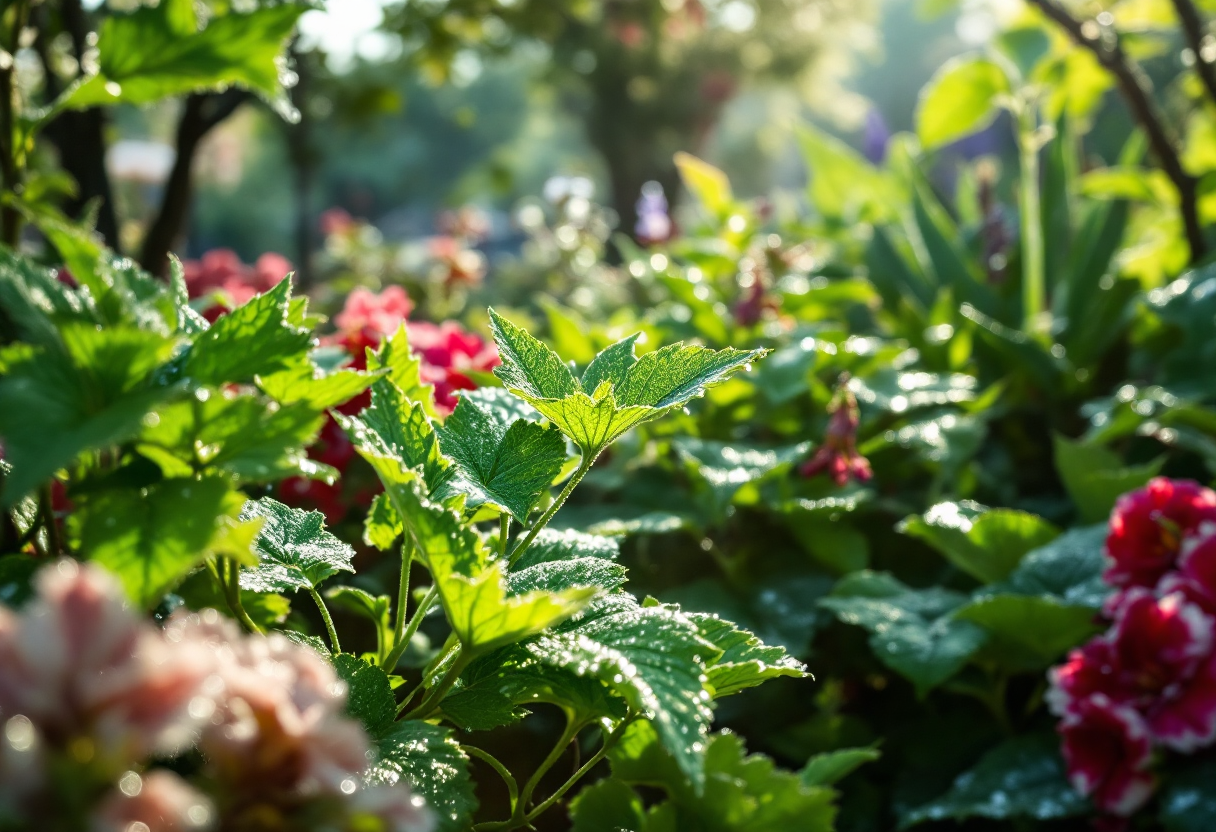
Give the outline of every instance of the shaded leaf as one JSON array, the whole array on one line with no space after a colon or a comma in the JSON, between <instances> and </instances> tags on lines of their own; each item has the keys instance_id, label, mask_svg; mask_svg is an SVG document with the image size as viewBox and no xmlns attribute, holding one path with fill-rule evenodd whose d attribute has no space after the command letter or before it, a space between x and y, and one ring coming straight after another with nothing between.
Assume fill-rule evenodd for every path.
<instances>
[{"instance_id":1,"label":"shaded leaf","mask_svg":"<svg viewBox=\"0 0 1216 832\"><path fill-rule=\"evenodd\" d=\"M983 583L990 583L1007 578L1027 553L1049 542L1060 533L1051 523L1035 515L1010 509L985 510L980 506L947 502L934 505L922 516L912 516L904 520L898 530L929 543L955 565Z\"/></svg>"},{"instance_id":2,"label":"shaded leaf","mask_svg":"<svg viewBox=\"0 0 1216 832\"><path fill-rule=\"evenodd\" d=\"M264 524L254 543L261 561L254 567L242 569L240 578L241 588L257 592L288 592L316 589L323 581L341 571L353 572L352 560L355 550L325 530L324 517L320 512L292 508L267 497L246 503L241 513L241 520L264 518Z\"/></svg>"},{"instance_id":3,"label":"shaded leaf","mask_svg":"<svg viewBox=\"0 0 1216 832\"><path fill-rule=\"evenodd\" d=\"M478 803L468 768L468 758L448 728L416 720L397 722L375 739L380 758L372 765L366 777L368 782L392 785L403 782L408 784L413 793L424 798L434 814L440 832L465 832L471 825Z\"/></svg>"}]
</instances>

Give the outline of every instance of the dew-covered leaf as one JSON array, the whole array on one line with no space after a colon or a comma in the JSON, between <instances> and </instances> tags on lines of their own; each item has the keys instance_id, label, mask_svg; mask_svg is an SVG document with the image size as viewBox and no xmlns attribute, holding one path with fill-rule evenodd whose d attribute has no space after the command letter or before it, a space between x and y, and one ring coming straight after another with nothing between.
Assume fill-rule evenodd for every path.
<instances>
[{"instance_id":1,"label":"dew-covered leaf","mask_svg":"<svg viewBox=\"0 0 1216 832\"><path fill-rule=\"evenodd\" d=\"M389 550L404 531L403 524L385 493L379 493L374 499L365 519L363 536L364 542L382 551Z\"/></svg>"},{"instance_id":2,"label":"dew-covered leaf","mask_svg":"<svg viewBox=\"0 0 1216 832\"><path fill-rule=\"evenodd\" d=\"M364 391L377 378L376 374L347 369L325 373L310 360L304 356L286 369L256 378L257 386L270 397L281 404L305 403L311 408L321 411L343 404Z\"/></svg>"},{"instance_id":3,"label":"dew-covered leaf","mask_svg":"<svg viewBox=\"0 0 1216 832\"><path fill-rule=\"evenodd\" d=\"M777 677L803 678L807 675L805 665L788 655L783 647L766 645L753 634L716 615L701 613L685 613L698 626L701 636L722 651L721 657L708 665L707 673L708 683L715 699L730 695Z\"/></svg>"},{"instance_id":4,"label":"dew-covered leaf","mask_svg":"<svg viewBox=\"0 0 1216 832\"><path fill-rule=\"evenodd\" d=\"M1101 446L1072 441L1057 435L1054 439L1055 464L1058 472L1084 523L1097 523L1107 519L1119 496L1142 486L1159 473L1165 461L1164 457L1139 465L1125 465L1118 455Z\"/></svg>"},{"instance_id":5,"label":"dew-covered leaf","mask_svg":"<svg viewBox=\"0 0 1216 832\"><path fill-rule=\"evenodd\" d=\"M400 470L414 468L422 470L428 492L443 484L451 475L450 462L441 455L437 436L423 403L409 400L401 390L386 377L373 382L370 405L356 417L336 415L338 422L347 432L358 451L382 477L394 478Z\"/></svg>"},{"instance_id":6,"label":"dew-covered leaf","mask_svg":"<svg viewBox=\"0 0 1216 832\"><path fill-rule=\"evenodd\" d=\"M423 382L421 374L422 360L412 350L409 343L407 328L403 323L393 335L386 339L377 350L367 349L366 362L368 371L386 371L386 379L401 392L407 401L421 404L425 413L432 418L437 416L434 404L434 391L432 386Z\"/></svg>"},{"instance_id":7,"label":"dew-covered leaf","mask_svg":"<svg viewBox=\"0 0 1216 832\"><path fill-rule=\"evenodd\" d=\"M712 496L715 509L721 511L728 505L742 486L786 470L806 455L810 447L810 442L771 448L753 446L687 437L682 437L673 441L673 447L691 472L705 484Z\"/></svg>"},{"instance_id":8,"label":"dew-covered leaf","mask_svg":"<svg viewBox=\"0 0 1216 832\"><path fill-rule=\"evenodd\" d=\"M510 594L517 595L537 590L555 592L575 587L597 587L609 592L619 589L626 581L626 570L624 566L605 559L593 557L584 557L567 560L546 562L513 571L507 576L507 584Z\"/></svg>"},{"instance_id":9,"label":"dew-covered leaf","mask_svg":"<svg viewBox=\"0 0 1216 832\"><path fill-rule=\"evenodd\" d=\"M1091 526L1071 529L1047 544L1026 555L1017 568L1006 580L987 588L986 592L1051 597L1067 605L1084 606L1095 610L1101 608L1111 590L1101 577L1106 564L1105 541L1108 530L1105 523Z\"/></svg>"},{"instance_id":10,"label":"dew-covered leaf","mask_svg":"<svg viewBox=\"0 0 1216 832\"><path fill-rule=\"evenodd\" d=\"M268 497L246 503L241 515L242 520L264 518L264 524L254 544L261 561L256 566L241 570L241 588L259 592L286 592L316 589L323 581L341 571L353 572L352 560L355 550L325 530L324 517L320 512L294 509Z\"/></svg>"},{"instance_id":11,"label":"dew-covered leaf","mask_svg":"<svg viewBox=\"0 0 1216 832\"><path fill-rule=\"evenodd\" d=\"M593 534L588 534L572 529L561 531L546 526L537 536L534 541L515 564L514 569L518 571L544 563L585 558L597 558L605 560L616 560L620 554L620 543L618 538Z\"/></svg>"},{"instance_id":12,"label":"dew-covered leaf","mask_svg":"<svg viewBox=\"0 0 1216 832\"><path fill-rule=\"evenodd\" d=\"M1049 522L1035 515L1010 509L985 509L974 504L946 502L933 505L923 516L912 516L904 519L899 531L928 542L956 566L983 583L990 583L1006 579L1027 553L1048 543L1059 534L1059 530Z\"/></svg>"},{"instance_id":13,"label":"dew-covered leaf","mask_svg":"<svg viewBox=\"0 0 1216 832\"><path fill-rule=\"evenodd\" d=\"M423 797L434 814L439 832L465 832L470 828L478 803L468 768L468 757L454 738L450 729L418 720L411 720L396 723L375 739L379 758L370 768L366 778L369 783L393 785L407 783L414 794Z\"/></svg>"},{"instance_id":14,"label":"dew-covered leaf","mask_svg":"<svg viewBox=\"0 0 1216 832\"><path fill-rule=\"evenodd\" d=\"M1032 671L1044 669L1072 648L1098 632L1094 610L1086 606L1067 604L1051 596L997 594L980 596L955 612L956 620L972 622L982 627L990 636L987 653L1003 666L1019 671Z\"/></svg>"},{"instance_id":15,"label":"dew-covered leaf","mask_svg":"<svg viewBox=\"0 0 1216 832\"><path fill-rule=\"evenodd\" d=\"M337 654L330 658L338 675L347 685L346 712L352 717L359 720L371 737L378 737L392 728L396 713L396 701L387 675L384 670L350 654Z\"/></svg>"},{"instance_id":16,"label":"dew-covered leaf","mask_svg":"<svg viewBox=\"0 0 1216 832\"><path fill-rule=\"evenodd\" d=\"M1063 761L1059 751L1059 738L1053 734L1045 733L1016 737L1005 741L985 754L973 768L960 775L945 795L908 813L901 826L906 827L932 820L960 820L977 817L1001 820L1020 818L1042 821L1073 817L1088 811L1088 801L1079 795L1067 780Z\"/></svg>"},{"instance_id":17,"label":"dew-covered leaf","mask_svg":"<svg viewBox=\"0 0 1216 832\"><path fill-rule=\"evenodd\" d=\"M637 360L634 354L634 346L641 334L637 333L620 340L601 351L587 366L579 382L584 393L592 396L603 382L608 382L614 386L623 383L629 370Z\"/></svg>"},{"instance_id":18,"label":"dew-covered leaf","mask_svg":"<svg viewBox=\"0 0 1216 832\"><path fill-rule=\"evenodd\" d=\"M455 463L455 472L444 483L444 493L464 493L470 507L490 504L506 510L521 523L526 523L532 509L560 471L566 458L566 442L560 433L524 419L506 421L498 409L483 405L479 399L461 396L454 411L437 430L440 450Z\"/></svg>"}]
</instances>

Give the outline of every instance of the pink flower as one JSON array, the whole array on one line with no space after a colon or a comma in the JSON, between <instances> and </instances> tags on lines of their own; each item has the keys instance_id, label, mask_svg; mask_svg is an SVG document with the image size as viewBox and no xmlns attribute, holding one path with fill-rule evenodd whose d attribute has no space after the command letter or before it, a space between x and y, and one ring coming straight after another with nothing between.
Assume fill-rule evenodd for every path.
<instances>
[{"instance_id":1,"label":"pink flower","mask_svg":"<svg viewBox=\"0 0 1216 832\"><path fill-rule=\"evenodd\" d=\"M1058 716L1063 716L1073 710L1075 705L1095 694L1102 694L1116 702L1126 702L1131 698L1129 693L1121 691L1118 675L1117 658L1109 639L1098 637L1081 647L1070 652L1065 662L1049 671L1050 687L1045 697L1050 710Z\"/></svg>"},{"instance_id":2,"label":"pink flower","mask_svg":"<svg viewBox=\"0 0 1216 832\"><path fill-rule=\"evenodd\" d=\"M206 252L199 261L185 261L183 265L185 281L190 298L202 297L217 292L223 297L223 303L212 307L205 313L207 318L213 321L225 312L227 308L234 308L247 302L257 294L266 292L284 279L291 270L291 263L279 254L271 253L262 254L253 267L246 266L234 251L227 249L217 249Z\"/></svg>"},{"instance_id":3,"label":"pink flower","mask_svg":"<svg viewBox=\"0 0 1216 832\"><path fill-rule=\"evenodd\" d=\"M842 378L828 410L830 417L823 443L800 468L801 475L808 478L821 473L828 473L837 486L845 486L851 478L864 482L873 477L869 461L856 450L856 438L860 420L859 410L855 397L848 388L847 376Z\"/></svg>"},{"instance_id":4,"label":"pink flower","mask_svg":"<svg viewBox=\"0 0 1216 832\"><path fill-rule=\"evenodd\" d=\"M137 618L124 604L118 583L102 570L65 560L41 571L36 579L38 597L18 616L0 608L0 714L7 719L19 714L29 719L42 740L59 749L82 737L87 738L117 766L158 751L172 751L190 739L195 720L187 712L210 668L208 657L199 650L170 648L152 625Z\"/></svg>"},{"instance_id":5,"label":"pink flower","mask_svg":"<svg viewBox=\"0 0 1216 832\"><path fill-rule=\"evenodd\" d=\"M1216 493L1193 482L1159 477L1150 481L1144 488L1125 495L1119 499L1112 513L1107 541L1107 553L1112 562L1104 575L1106 581L1117 587L1136 586L1153 587L1173 567L1179 555L1184 538L1206 521L1216 522Z\"/></svg>"},{"instance_id":6,"label":"pink flower","mask_svg":"<svg viewBox=\"0 0 1216 832\"><path fill-rule=\"evenodd\" d=\"M1204 523L1196 534L1183 541L1177 571L1169 573L1163 577L1157 588L1158 594L1163 595L1179 592L1210 615L1216 615L1216 524Z\"/></svg>"},{"instance_id":7,"label":"pink flower","mask_svg":"<svg viewBox=\"0 0 1216 832\"><path fill-rule=\"evenodd\" d=\"M348 333L368 330L379 335L391 335L406 319L414 306L402 287L394 285L384 289L381 293L377 294L365 288L357 288L348 295L342 312L336 316L335 323L340 331Z\"/></svg>"},{"instance_id":8,"label":"pink flower","mask_svg":"<svg viewBox=\"0 0 1216 832\"><path fill-rule=\"evenodd\" d=\"M344 236L350 233L356 226L356 222L348 212L341 208L335 207L324 211L320 216L319 225L322 232L325 236Z\"/></svg>"},{"instance_id":9,"label":"pink flower","mask_svg":"<svg viewBox=\"0 0 1216 832\"><path fill-rule=\"evenodd\" d=\"M463 372L469 370L488 372L501 363L495 345L464 329L457 322L447 321L438 325L425 322L409 322L409 337L411 346L423 359L422 373L423 381L434 385L436 407L442 414L450 413L456 406L456 391L474 389L478 386Z\"/></svg>"},{"instance_id":10,"label":"pink flower","mask_svg":"<svg viewBox=\"0 0 1216 832\"><path fill-rule=\"evenodd\" d=\"M1195 672L1186 678L1177 680L1161 697L1146 708L1146 719L1154 739L1169 748L1182 753L1190 753L1210 745L1216 740L1216 656L1208 656Z\"/></svg>"},{"instance_id":11,"label":"pink flower","mask_svg":"<svg viewBox=\"0 0 1216 832\"><path fill-rule=\"evenodd\" d=\"M120 778L118 788L107 797L94 814L91 826L92 832L130 832L137 829L153 832L194 832L208 828L214 813L206 797L191 787L175 774L165 770L157 770L142 776L131 770Z\"/></svg>"},{"instance_id":12,"label":"pink flower","mask_svg":"<svg viewBox=\"0 0 1216 832\"><path fill-rule=\"evenodd\" d=\"M1212 620L1178 593L1159 599L1149 591L1141 589L1128 590L1118 620L1109 635L1120 684L1142 696L1154 697L1192 674L1202 659L1211 652L1214 637Z\"/></svg>"},{"instance_id":13,"label":"pink flower","mask_svg":"<svg viewBox=\"0 0 1216 832\"><path fill-rule=\"evenodd\" d=\"M1129 815L1145 803L1152 793L1154 781L1145 770L1150 760L1151 746L1148 730L1140 716L1130 707L1117 704L1102 694L1097 694L1077 703L1075 709L1064 717L1058 728L1062 738L1062 749L1071 782L1080 793L1091 797L1100 810L1122 816Z\"/></svg>"}]
</instances>

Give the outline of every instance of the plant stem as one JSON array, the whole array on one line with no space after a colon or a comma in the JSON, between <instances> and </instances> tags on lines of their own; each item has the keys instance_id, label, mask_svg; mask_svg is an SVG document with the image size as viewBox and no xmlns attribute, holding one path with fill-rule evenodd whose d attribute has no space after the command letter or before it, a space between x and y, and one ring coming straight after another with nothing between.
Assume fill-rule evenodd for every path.
<instances>
[{"instance_id":1,"label":"plant stem","mask_svg":"<svg viewBox=\"0 0 1216 832\"><path fill-rule=\"evenodd\" d=\"M548 755L525 784L518 803L512 817L512 821L524 821L532 795L543 777L556 763L585 724L576 723L573 718L568 718L566 726L563 732Z\"/></svg>"},{"instance_id":2,"label":"plant stem","mask_svg":"<svg viewBox=\"0 0 1216 832\"><path fill-rule=\"evenodd\" d=\"M472 656L460 651L440 681L429 690L420 705L405 715L404 719L424 719L430 716L433 711L456 682L460 675L471 660Z\"/></svg>"},{"instance_id":3,"label":"plant stem","mask_svg":"<svg viewBox=\"0 0 1216 832\"><path fill-rule=\"evenodd\" d=\"M229 558L219 558L218 568L213 565L213 572L223 591L230 610L246 630L252 633L262 634L262 630L250 617L244 609L240 599L239 565L236 561Z\"/></svg>"},{"instance_id":4,"label":"plant stem","mask_svg":"<svg viewBox=\"0 0 1216 832\"><path fill-rule=\"evenodd\" d=\"M1045 329L1043 318L1045 309L1045 261L1039 176L1039 152L1035 106L1032 102L1025 102L1017 116L1020 159L1020 192L1024 331L1032 335Z\"/></svg>"},{"instance_id":5,"label":"plant stem","mask_svg":"<svg viewBox=\"0 0 1216 832\"><path fill-rule=\"evenodd\" d=\"M337 633L331 616L320 594L314 588L309 590L320 612L326 627L332 650L335 653L342 653Z\"/></svg>"},{"instance_id":6,"label":"plant stem","mask_svg":"<svg viewBox=\"0 0 1216 832\"><path fill-rule=\"evenodd\" d=\"M1167 130L1164 119L1152 96L1150 81L1140 66L1125 53L1116 33L1107 34L1091 37L1086 25L1076 18L1056 0L1028 0L1067 32L1077 45L1090 51L1113 76L1135 119L1144 130L1153 153L1161 167L1173 184L1179 196L1179 205L1188 243L1192 265L1206 253L1206 244L1198 214L1198 182L1182 165L1174 139ZM1096 26L1096 21L1085 21Z\"/></svg>"},{"instance_id":7,"label":"plant stem","mask_svg":"<svg viewBox=\"0 0 1216 832\"><path fill-rule=\"evenodd\" d=\"M413 556L413 541L411 536L407 534L403 536L401 548L401 561L394 636L391 646L385 645L387 653L381 656L381 666L386 666L387 655L395 651L402 641L402 636L406 628L408 607L410 574Z\"/></svg>"},{"instance_id":8,"label":"plant stem","mask_svg":"<svg viewBox=\"0 0 1216 832\"><path fill-rule=\"evenodd\" d=\"M401 632L395 644L385 659L383 666L387 673L392 671L420 626L423 619L438 596L438 585L431 587L418 606L405 628Z\"/></svg>"},{"instance_id":9,"label":"plant stem","mask_svg":"<svg viewBox=\"0 0 1216 832\"><path fill-rule=\"evenodd\" d=\"M483 761L496 771L503 780L508 789L512 813L515 812L518 801L518 786L515 779L502 763L486 751L472 746L462 745L461 747L467 754Z\"/></svg>"},{"instance_id":10,"label":"plant stem","mask_svg":"<svg viewBox=\"0 0 1216 832\"><path fill-rule=\"evenodd\" d=\"M500 559L506 557L511 518L509 514L503 512L499 517L499 530L498 551Z\"/></svg>"},{"instance_id":11,"label":"plant stem","mask_svg":"<svg viewBox=\"0 0 1216 832\"><path fill-rule=\"evenodd\" d=\"M550 506L531 528L526 536L515 548L511 553L508 566L513 566L526 551L540 531L546 526L568 498L570 494L593 465L599 452L595 454L585 454L582 462L557 497Z\"/></svg>"}]
</instances>

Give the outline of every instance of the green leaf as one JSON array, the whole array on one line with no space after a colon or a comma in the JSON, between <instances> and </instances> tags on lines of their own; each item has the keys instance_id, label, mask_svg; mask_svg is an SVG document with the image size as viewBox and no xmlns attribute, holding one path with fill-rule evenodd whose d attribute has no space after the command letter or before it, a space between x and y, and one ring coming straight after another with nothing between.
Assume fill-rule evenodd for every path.
<instances>
[{"instance_id":1,"label":"green leaf","mask_svg":"<svg viewBox=\"0 0 1216 832\"><path fill-rule=\"evenodd\" d=\"M682 181L687 189L711 215L720 216L729 211L733 204L733 196L729 181L722 171L694 156L684 152L676 152L674 159Z\"/></svg>"},{"instance_id":2,"label":"green leaf","mask_svg":"<svg viewBox=\"0 0 1216 832\"><path fill-rule=\"evenodd\" d=\"M673 447L687 466L707 487L712 498L714 511L724 511L741 487L787 470L796 462L805 457L810 448L809 442L772 448L758 447L687 437L673 439Z\"/></svg>"},{"instance_id":3,"label":"green leaf","mask_svg":"<svg viewBox=\"0 0 1216 832\"><path fill-rule=\"evenodd\" d=\"M76 109L120 103L141 105L193 91L240 86L258 93L285 111L289 108L280 81L279 60L299 16L308 6L294 3L262 6L247 13L231 12L213 17L205 28L199 31L192 0L164 0L156 6L140 8L131 14L110 14L104 18L97 41L99 72L66 92L58 106Z\"/></svg>"},{"instance_id":4,"label":"green leaf","mask_svg":"<svg viewBox=\"0 0 1216 832\"><path fill-rule=\"evenodd\" d=\"M308 359L304 359L281 371L255 378L258 387L270 397L281 404L303 403L319 412L343 404L361 393L375 380L377 374L348 369L325 373Z\"/></svg>"},{"instance_id":5,"label":"green leaf","mask_svg":"<svg viewBox=\"0 0 1216 832\"><path fill-rule=\"evenodd\" d=\"M708 663L707 678L715 700L779 677L804 678L807 674L805 665L788 655L783 647L766 645L755 635L713 614L697 613L685 613L698 626L701 637L717 647L723 653L717 661Z\"/></svg>"},{"instance_id":6,"label":"green leaf","mask_svg":"<svg viewBox=\"0 0 1216 832\"><path fill-rule=\"evenodd\" d=\"M913 590L886 573L867 572L852 574L841 580L830 597L819 601L820 605L832 611L842 622L863 627L871 633L870 645L877 659L911 681L921 696L958 672L987 639L985 631L971 622L955 620L950 614L966 600L963 595L939 588Z\"/></svg>"},{"instance_id":7,"label":"green leaf","mask_svg":"<svg viewBox=\"0 0 1216 832\"><path fill-rule=\"evenodd\" d=\"M630 786L614 778L607 778L584 789L577 794L570 804L571 832L646 832L646 816L642 801Z\"/></svg>"},{"instance_id":8,"label":"green leaf","mask_svg":"<svg viewBox=\"0 0 1216 832\"><path fill-rule=\"evenodd\" d=\"M529 637L575 614L589 603L598 591L591 588L576 588L554 593L540 591L511 596L507 593L503 561L490 561L489 553L475 530L465 526L458 514L451 509L431 502L422 495L418 475L407 470L395 479L384 480L387 493L413 542L415 550L434 578L448 620L469 656Z\"/></svg>"},{"instance_id":9,"label":"green leaf","mask_svg":"<svg viewBox=\"0 0 1216 832\"><path fill-rule=\"evenodd\" d=\"M607 382L615 386L622 383L626 377L630 368L638 361L634 354L634 346L642 333L636 333L609 346L596 355L588 365L579 382L583 391L592 396L602 383Z\"/></svg>"},{"instance_id":10,"label":"green leaf","mask_svg":"<svg viewBox=\"0 0 1216 832\"><path fill-rule=\"evenodd\" d=\"M502 418L498 410L484 405L476 399L461 396L453 412L437 430L440 450L455 463L455 474L445 482L443 492L466 494L468 507L490 504L507 511L521 523L526 523L533 508L561 470L566 457L566 442L559 432L523 419L508 421Z\"/></svg>"},{"instance_id":11,"label":"green leaf","mask_svg":"<svg viewBox=\"0 0 1216 832\"><path fill-rule=\"evenodd\" d=\"M916 131L925 149L935 149L978 131L989 125L999 112L1002 96L1010 94L1009 80L1000 66L990 59L977 55L965 55L950 60L937 71L920 93L916 115Z\"/></svg>"},{"instance_id":12,"label":"green leaf","mask_svg":"<svg viewBox=\"0 0 1216 832\"><path fill-rule=\"evenodd\" d=\"M1084 523L1096 523L1107 519L1118 497L1127 492L1141 487L1160 472L1166 458L1162 457L1143 465L1125 466L1119 456L1100 446L1071 441L1057 434L1054 441L1056 467Z\"/></svg>"},{"instance_id":13,"label":"green leaf","mask_svg":"<svg viewBox=\"0 0 1216 832\"><path fill-rule=\"evenodd\" d=\"M796 774L777 768L770 758L759 754L748 755L741 739L725 731L709 738L705 762L705 788L703 794L695 792L677 778L646 723L635 723L609 755L614 777L624 782L665 788L669 799L650 811L648 829L675 830L713 829L723 832L831 832L836 812L833 803L835 792L831 789L804 784Z\"/></svg>"},{"instance_id":14,"label":"green leaf","mask_svg":"<svg viewBox=\"0 0 1216 832\"><path fill-rule=\"evenodd\" d=\"M152 383L153 371L167 359L175 343L154 332L128 328L101 329L82 323L67 323L58 330L62 346L39 348L23 343L0 348L0 435L4 438L6 460L14 469L4 480L3 505L10 506L58 470L70 464L84 449L107 447L131 437L154 406L174 391Z\"/></svg>"},{"instance_id":15,"label":"green leaf","mask_svg":"<svg viewBox=\"0 0 1216 832\"><path fill-rule=\"evenodd\" d=\"M448 728L416 720L395 723L375 740L380 758L371 767L366 777L368 783L394 785L405 782L414 794L423 797L433 812L439 832L466 832L471 826L474 813L478 806L473 783L468 770L468 758Z\"/></svg>"},{"instance_id":16,"label":"green leaf","mask_svg":"<svg viewBox=\"0 0 1216 832\"><path fill-rule=\"evenodd\" d=\"M1069 530L1046 545L1028 554L1007 580L986 588L985 592L1050 597L1066 605L1083 606L1093 610L1099 610L1112 589L1101 579L1106 565L1105 541L1108 530L1106 523L1097 525Z\"/></svg>"},{"instance_id":17,"label":"green leaf","mask_svg":"<svg viewBox=\"0 0 1216 832\"><path fill-rule=\"evenodd\" d=\"M81 554L117 575L134 603L145 610L153 607L204 559L212 542L225 526L234 522L239 499L223 477L167 480L143 490L112 490L88 500L78 513Z\"/></svg>"},{"instance_id":18,"label":"green leaf","mask_svg":"<svg viewBox=\"0 0 1216 832\"><path fill-rule=\"evenodd\" d=\"M1009 595L998 594L979 597L954 613L957 620L970 621L984 628L990 635L989 653L1000 664L1018 671L1043 670L1072 648L1098 632L1093 611L1090 607L1066 604L1050 596Z\"/></svg>"},{"instance_id":19,"label":"green leaf","mask_svg":"<svg viewBox=\"0 0 1216 832\"><path fill-rule=\"evenodd\" d=\"M990 583L1006 579L1027 553L1051 541L1060 533L1052 524L1035 515L1010 509L985 510L977 504L945 502L933 505L923 516L906 517L898 530L929 543L956 566L983 583Z\"/></svg>"},{"instance_id":20,"label":"green leaf","mask_svg":"<svg viewBox=\"0 0 1216 832\"><path fill-rule=\"evenodd\" d=\"M722 651L700 637L697 625L678 611L660 606L640 607L631 595L618 594L601 598L581 617L527 643L524 647L541 662L597 678L628 702L633 709L647 715L662 742L675 759L682 772L699 787L703 782L703 759L708 725L711 715L703 680L706 666L716 660Z\"/></svg>"},{"instance_id":21,"label":"green leaf","mask_svg":"<svg viewBox=\"0 0 1216 832\"><path fill-rule=\"evenodd\" d=\"M205 609L228 610L228 603L223 591L210 568L199 568L174 589L174 593L184 600L188 608L196 611ZM291 601L282 595L274 593L257 593L242 589L240 596L241 605L252 621L267 630L282 626L291 611Z\"/></svg>"},{"instance_id":22,"label":"green leaf","mask_svg":"<svg viewBox=\"0 0 1216 832\"><path fill-rule=\"evenodd\" d=\"M1172 772L1162 788L1160 819L1167 832L1206 832L1216 827L1216 797L1210 785L1216 780L1216 762L1209 759L1189 760L1177 770Z\"/></svg>"},{"instance_id":23,"label":"green leaf","mask_svg":"<svg viewBox=\"0 0 1216 832\"><path fill-rule=\"evenodd\" d=\"M293 593L299 590L314 590L325 580L341 571L354 571L351 561L354 555L352 548L324 529L324 517L320 512L295 509L267 497L245 503L240 519L264 518L264 524L256 539L255 545L260 561L257 566L241 570L241 588L257 592L278 592Z\"/></svg>"},{"instance_id":24,"label":"green leaf","mask_svg":"<svg viewBox=\"0 0 1216 832\"><path fill-rule=\"evenodd\" d=\"M372 386L371 405L360 413L359 417L334 415L361 454L382 477L394 478L399 470L416 468L422 471L428 492L439 487L451 476L450 462L441 455L437 436L423 403L409 401L405 394L388 379L378 379Z\"/></svg>"},{"instance_id":25,"label":"green leaf","mask_svg":"<svg viewBox=\"0 0 1216 832\"><path fill-rule=\"evenodd\" d=\"M620 588L626 581L626 570L623 566L601 558L589 557L546 562L511 572L507 577L508 590L513 596L537 590L555 592L575 587L596 587L611 592Z\"/></svg>"},{"instance_id":26,"label":"green leaf","mask_svg":"<svg viewBox=\"0 0 1216 832\"><path fill-rule=\"evenodd\" d=\"M392 627L391 620L391 599L386 595L374 596L360 588L349 586L336 586L326 590L325 597L332 605L369 619L376 627L379 645L389 644L391 638Z\"/></svg>"},{"instance_id":27,"label":"green leaf","mask_svg":"<svg viewBox=\"0 0 1216 832\"><path fill-rule=\"evenodd\" d=\"M403 532L404 528L403 524L385 493L380 493L374 499L372 505L365 519L363 536L364 542L382 551L390 549Z\"/></svg>"},{"instance_id":28,"label":"green leaf","mask_svg":"<svg viewBox=\"0 0 1216 832\"><path fill-rule=\"evenodd\" d=\"M421 372L422 361L420 357L413 353L409 344L407 328L403 323L394 334L383 342L378 350L368 349L366 355L367 369L372 372L383 370L387 373L386 380L396 387L408 401L420 403L426 415L433 418L438 415L434 404L434 391L432 386L422 381Z\"/></svg>"},{"instance_id":29,"label":"green leaf","mask_svg":"<svg viewBox=\"0 0 1216 832\"><path fill-rule=\"evenodd\" d=\"M606 560L616 560L620 554L619 538L584 533L574 530L560 531L547 526L538 535L514 567L517 572L539 564L585 558L598 558Z\"/></svg>"},{"instance_id":30,"label":"green leaf","mask_svg":"<svg viewBox=\"0 0 1216 832\"><path fill-rule=\"evenodd\" d=\"M800 780L807 786L831 786L838 782L865 763L876 761L881 757L881 752L875 748L848 748L818 754L809 759L800 772Z\"/></svg>"},{"instance_id":31,"label":"green leaf","mask_svg":"<svg viewBox=\"0 0 1216 832\"><path fill-rule=\"evenodd\" d=\"M1088 811L1088 801L1079 795L1068 782L1059 749L1059 739L1053 734L1045 733L1018 737L1005 741L984 755L972 769L959 776L950 790L939 798L908 813L901 824L903 828L928 821L979 817L1000 820L1019 818L1044 821L1078 816Z\"/></svg>"},{"instance_id":32,"label":"green leaf","mask_svg":"<svg viewBox=\"0 0 1216 832\"><path fill-rule=\"evenodd\" d=\"M850 222L858 220L869 221L891 218L900 195L893 181L869 163L866 158L844 142L808 124L798 129L798 138L802 153L810 172L808 192L811 204L819 214L830 219Z\"/></svg>"},{"instance_id":33,"label":"green leaf","mask_svg":"<svg viewBox=\"0 0 1216 832\"><path fill-rule=\"evenodd\" d=\"M491 324L503 363L493 370L507 388L533 406L581 448L584 455L592 457L634 425L653 419L703 393L706 387L725 379L733 372L764 355L766 350L743 351L730 348L718 351L700 347L675 344L647 354L625 368L625 348L614 344L612 355L597 372L607 374L589 396L559 357L531 335L490 310ZM620 375L619 383L610 379L613 373Z\"/></svg>"},{"instance_id":34,"label":"green leaf","mask_svg":"<svg viewBox=\"0 0 1216 832\"><path fill-rule=\"evenodd\" d=\"M396 714L396 701L387 675L384 670L352 655L338 654L330 657L335 669L348 688L346 710L350 716L360 721L371 737L380 737L393 727Z\"/></svg>"},{"instance_id":35,"label":"green leaf","mask_svg":"<svg viewBox=\"0 0 1216 832\"><path fill-rule=\"evenodd\" d=\"M153 418L146 420L137 440L138 451L158 464L166 476L187 476L197 471L228 472L243 482L256 483L277 480L290 476L332 479L332 470L308 458L306 451L324 422L324 416L305 403L274 407L254 397L217 393L161 407Z\"/></svg>"},{"instance_id":36,"label":"green leaf","mask_svg":"<svg viewBox=\"0 0 1216 832\"><path fill-rule=\"evenodd\" d=\"M258 376L265 376L290 368L306 350L312 339L311 330L293 324L289 319L291 280L286 278L268 292L256 296L246 303L218 319L209 329L198 336L185 359L184 373L200 385L219 386L228 383L252 382Z\"/></svg>"}]
</instances>

